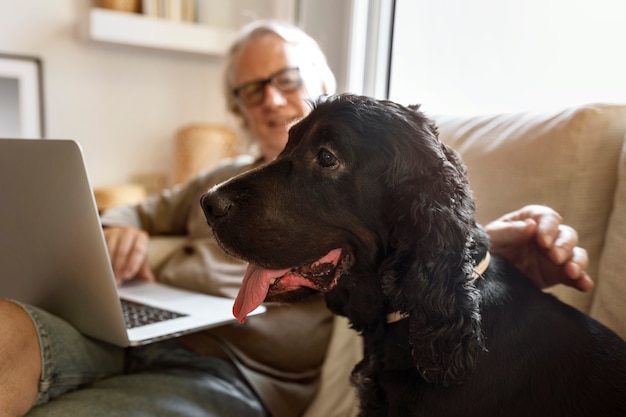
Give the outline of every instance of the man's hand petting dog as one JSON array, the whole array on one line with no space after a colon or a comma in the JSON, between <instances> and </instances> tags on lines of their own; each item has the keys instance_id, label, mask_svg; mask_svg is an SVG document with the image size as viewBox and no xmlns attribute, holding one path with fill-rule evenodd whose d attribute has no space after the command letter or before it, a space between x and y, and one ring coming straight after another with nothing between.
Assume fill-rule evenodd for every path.
<instances>
[{"instance_id":1,"label":"man's hand petting dog","mask_svg":"<svg viewBox=\"0 0 626 417\"><path fill-rule=\"evenodd\" d=\"M540 288L546 288L559 284L565 284L583 291L590 291L593 287L593 282L586 272L588 264L588 256L586 250L575 245L578 239L575 229L563 224L561 215L549 207L537 205L529 205L503 216L485 226L485 230L489 235L491 240L490 251L510 261Z\"/></svg>"}]
</instances>

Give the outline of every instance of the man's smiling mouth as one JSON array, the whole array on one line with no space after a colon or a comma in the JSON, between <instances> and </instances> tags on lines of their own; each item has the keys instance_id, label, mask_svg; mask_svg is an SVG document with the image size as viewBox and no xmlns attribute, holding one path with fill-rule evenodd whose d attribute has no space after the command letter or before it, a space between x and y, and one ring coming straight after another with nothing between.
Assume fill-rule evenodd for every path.
<instances>
[{"instance_id":1,"label":"man's smiling mouth","mask_svg":"<svg viewBox=\"0 0 626 417\"><path fill-rule=\"evenodd\" d=\"M279 118L272 120L268 120L268 125L272 128L283 127L287 129L288 129L293 125L298 122L301 118L299 117L289 117L287 118Z\"/></svg>"}]
</instances>

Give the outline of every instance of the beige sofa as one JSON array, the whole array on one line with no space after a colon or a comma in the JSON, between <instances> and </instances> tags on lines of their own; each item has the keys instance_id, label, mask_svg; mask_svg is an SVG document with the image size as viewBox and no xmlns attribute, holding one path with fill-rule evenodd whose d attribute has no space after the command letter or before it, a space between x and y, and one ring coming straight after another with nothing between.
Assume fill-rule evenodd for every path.
<instances>
[{"instance_id":1,"label":"beige sofa","mask_svg":"<svg viewBox=\"0 0 626 417\"><path fill-rule=\"evenodd\" d=\"M626 105L593 104L551 113L506 114L469 117L435 116L442 140L460 151L468 167L471 185L477 201L477 219L483 224L524 205L534 203L549 205L561 213L566 222L578 229L581 245L587 249L590 257L589 271L596 284L593 292L582 293L564 287L551 290L565 301L590 314L626 339ZM360 355L360 341L342 318L337 318L334 332L323 369L321 390L304 417L355 416L357 408L354 393L349 384L349 374ZM154 242L151 255L156 263L174 240Z\"/></svg>"}]
</instances>

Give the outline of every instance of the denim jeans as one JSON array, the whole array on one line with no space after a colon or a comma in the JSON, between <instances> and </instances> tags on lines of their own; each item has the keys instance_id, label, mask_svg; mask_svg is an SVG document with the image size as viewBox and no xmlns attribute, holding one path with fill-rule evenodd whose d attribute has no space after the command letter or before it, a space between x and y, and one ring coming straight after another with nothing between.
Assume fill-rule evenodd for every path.
<instances>
[{"instance_id":1,"label":"denim jeans","mask_svg":"<svg viewBox=\"0 0 626 417\"><path fill-rule=\"evenodd\" d=\"M42 353L42 373L37 400L27 417L115 416L160 417L182 417L263 416L267 415L258 398L232 364L222 359L195 354L174 340L160 342L145 346L124 349L91 339L83 335L66 322L44 311L28 305L21 305L30 315L38 331Z\"/></svg>"}]
</instances>

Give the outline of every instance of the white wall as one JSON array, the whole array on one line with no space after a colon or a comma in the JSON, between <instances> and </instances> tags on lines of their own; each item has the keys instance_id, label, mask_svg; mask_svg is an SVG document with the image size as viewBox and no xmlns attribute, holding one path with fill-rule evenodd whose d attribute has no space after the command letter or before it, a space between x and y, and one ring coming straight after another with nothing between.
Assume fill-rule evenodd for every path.
<instances>
[{"instance_id":1,"label":"white wall","mask_svg":"<svg viewBox=\"0 0 626 417\"><path fill-rule=\"evenodd\" d=\"M422 103L425 111L432 113L480 113L552 109L589 102L602 101L626 103L626 1L618 0L397 0L395 19L396 29L394 36L390 98L405 104Z\"/></svg>"},{"instance_id":2,"label":"white wall","mask_svg":"<svg viewBox=\"0 0 626 417\"><path fill-rule=\"evenodd\" d=\"M348 90L350 43L351 32L352 28L351 15L353 11L355 2L360 2L364 0L298 0L298 12L297 21L298 25L315 39L325 53L329 64L334 73L337 80L337 92L344 92Z\"/></svg>"},{"instance_id":3,"label":"white wall","mask_svg":"<svg viewBox=\"0 0 626 417\"><path fill-rule=\"evenodd\" d=\"M239 122L226 113L221 91L222 58L118 46L97 44L83 40L78 35L79 23L92 3L86 0L0 0L0 52L24 55L35 55L43 60L46 130L48 138L70 138L78 140L83 147L91 179L94 186L123 183L138 175L168 173L171 165L171 148L176 130L187 123L198 122L222 123L237 127ZM265 16L248 11L245 16L249 19ZM258 10L274 13L272 8L262 7Z\"/></svg>"},{"instance_id":4,"label":"white wall","mask_svg":"<svg viewBox=\"0 0 626 417\"><path fill-rule=\"evenodd\" d=\"M19 96L19 80L16 78L0 78L0 136L4 135L10 137L20 137L21 132L20 127Z\"/></svg>"}]
</instances>

